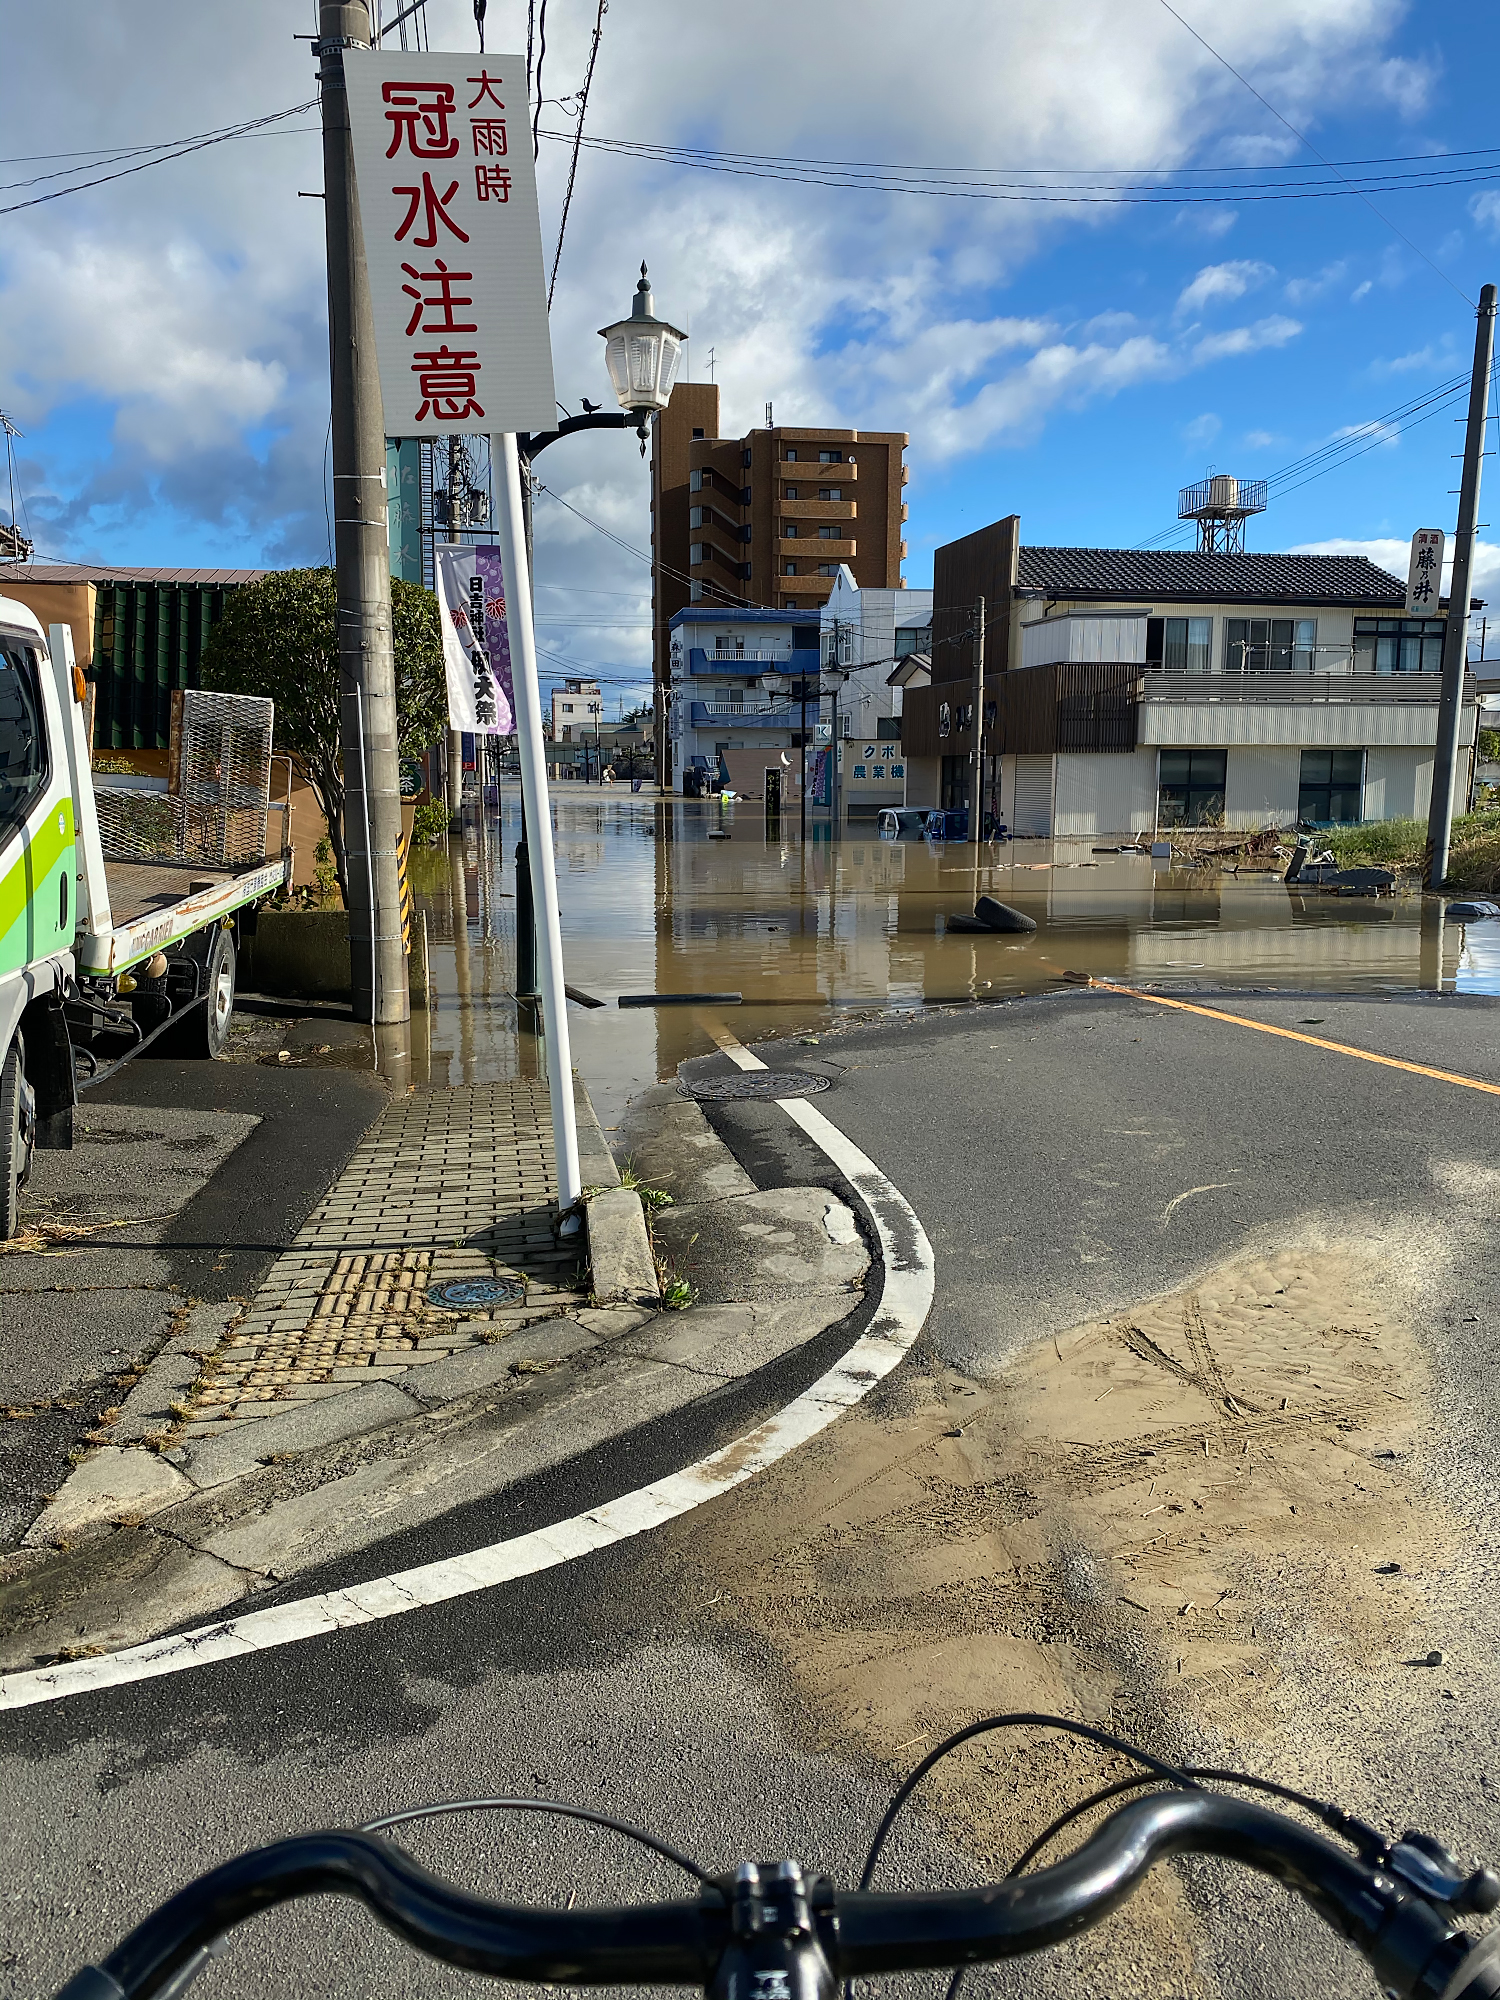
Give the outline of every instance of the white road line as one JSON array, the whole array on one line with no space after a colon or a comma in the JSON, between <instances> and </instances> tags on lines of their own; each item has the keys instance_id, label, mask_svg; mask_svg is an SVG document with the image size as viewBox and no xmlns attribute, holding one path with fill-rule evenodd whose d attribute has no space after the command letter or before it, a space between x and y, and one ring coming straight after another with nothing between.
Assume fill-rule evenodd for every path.
<instances>
[{"instance_id":1,"label":"white road line","mask_svg":"<svg viewBox=\"0 0 1500 2000\"><path fill-rule=\"evenodd\" d=\"M856 1190L880 1241L885 1274L880 1305L867 1330L829 1370L774 1416L725 1447L676 1473L559 1523L461 1555L105 1655L0 1677L0 1709L17 1709L227 1660L408 1612L545 1571L662 1525L747 1481L824 1430L900 1363L924 1325L934 1295L932 1248L914 1211L887 1177L841 1131L803 1099L775 1100ZM743 1069L768 1067L724 1032L718 1044Z\"/></svg>"}]
</instances>

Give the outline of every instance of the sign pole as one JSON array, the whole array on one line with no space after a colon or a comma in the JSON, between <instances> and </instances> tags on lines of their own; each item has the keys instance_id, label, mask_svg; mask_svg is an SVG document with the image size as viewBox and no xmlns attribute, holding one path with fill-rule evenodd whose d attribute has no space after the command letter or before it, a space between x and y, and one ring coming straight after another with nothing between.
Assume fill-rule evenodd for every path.
<instances>
[{"instance_id":1,"label":"sign pole","mask_svg":"<svg viewBox=\"0 0 1500 2000\"><path fill-rule=\"evenodd\" d=\"M529 575L522 509L518 446L514 432L491 437L499 547L502 555L523 802L526 818L532 893L538 932L537 970L540 985L560 1208L566 1210L579 1200L581 1184L560 925Z\"/></svg>"}]
</instances>

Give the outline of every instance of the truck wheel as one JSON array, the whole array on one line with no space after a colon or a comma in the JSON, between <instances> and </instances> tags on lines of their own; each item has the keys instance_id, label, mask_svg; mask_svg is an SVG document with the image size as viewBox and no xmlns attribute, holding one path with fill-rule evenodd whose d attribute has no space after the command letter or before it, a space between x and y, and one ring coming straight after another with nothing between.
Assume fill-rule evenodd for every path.
<instances>
[{"instance_id":1,"label":"truck wheel","mask_svg":"<svg viewBox=\"0 0 1500 2000\"><path fill-rule=\"evenodd\" d=\"M34 1119L30 1111L30 1093L26 1083L20 1045L14 1041L7 1051L0 1072L0 1242L14 1238L19 1226L19 1195L31 1172Z\"/></svg>"},{"instance_id":2,"label":"truck wheel","mask_svg":"<svg viewBox=\"0 0 1500 2000\"><path fill-rule=\"evenodd\" d=\"M215 1059L221 1054L227 1042L235 998L236 952L232 931L219 927L213 934L205 970L206 1001L195 1006L177 1028L163 1035L159 1046L173 1057L192 1059Z\"/></svg>"}]
</instances>

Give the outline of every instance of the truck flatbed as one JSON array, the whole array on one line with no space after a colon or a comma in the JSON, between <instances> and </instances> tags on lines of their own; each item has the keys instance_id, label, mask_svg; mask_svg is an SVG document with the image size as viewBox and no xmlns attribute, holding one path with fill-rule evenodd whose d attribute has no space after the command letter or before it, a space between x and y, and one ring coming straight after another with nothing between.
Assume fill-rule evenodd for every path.
<instances>
[{"instance_id":1,"label":"truck flatbed","mask_svg":"<svg viewBox=\"0 0 1500 2000\"><path fill-rule=\"evenodd\" d=\"M109 933L79 938L80 971L93 978L113 975L288 885L292 862L288 854L242 869L221 869L195 864L105 861L112 924Z\"/></svg>"}]
</instances>

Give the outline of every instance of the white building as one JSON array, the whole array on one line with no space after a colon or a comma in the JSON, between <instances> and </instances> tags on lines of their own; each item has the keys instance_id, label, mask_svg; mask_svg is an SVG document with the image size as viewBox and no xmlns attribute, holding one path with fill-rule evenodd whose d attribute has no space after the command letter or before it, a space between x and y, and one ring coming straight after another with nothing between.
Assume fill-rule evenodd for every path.
<instances>
[{"instance_id":1,"label":"white building","mask_svg":"<svg viewBox=\"0 0 1500 2000\"><path fill-rule=\"evenodd\" d=\"M916 654L926 654L931 644L932 591L858 586L848 565L839 564L833 590L821 611L821 643L824 662L835 663L849 675L838 688L838 777L841 821L853 823L876 819L882 806L902 806L905 800L905 762L900 743L903 688L890 680L894 666ZM832 739L834 704L830 696L825 702L818 739L823 748Z\"/></svg>"},{"instance_id":2,"label":"white building","mask_svg":"<svg viewBox=\"0 0 1500 2000\"><path fill-rule=\"evenodd\" d=\"M1438 707L1443 619L1405 617L1405 583L1357 557L1022 547L1014 515L938 553L932 685L907 690L903 724L910 804L967 806L973 771L973 666L966 639L974 593L985 595L989 613L983 749L985 801L1017 834L1144 834L1176 824L1219 823L1236 829L1425 816L1430 796ZM1472 682L1462 712L1464 756L1475 732Z\"/></svg>"},{"instance_id":3,"label":"white building","mask_svg":"<svg viewBox=\"0 0 1500 2000\"><path fill-rule=\"evenodd\" d=\"M579 679L569 679L562 688L554 687L552 694L553 740L557 742L594 742L602 720L602 690L597 682Z\"/></svg>"}]
</instances>

